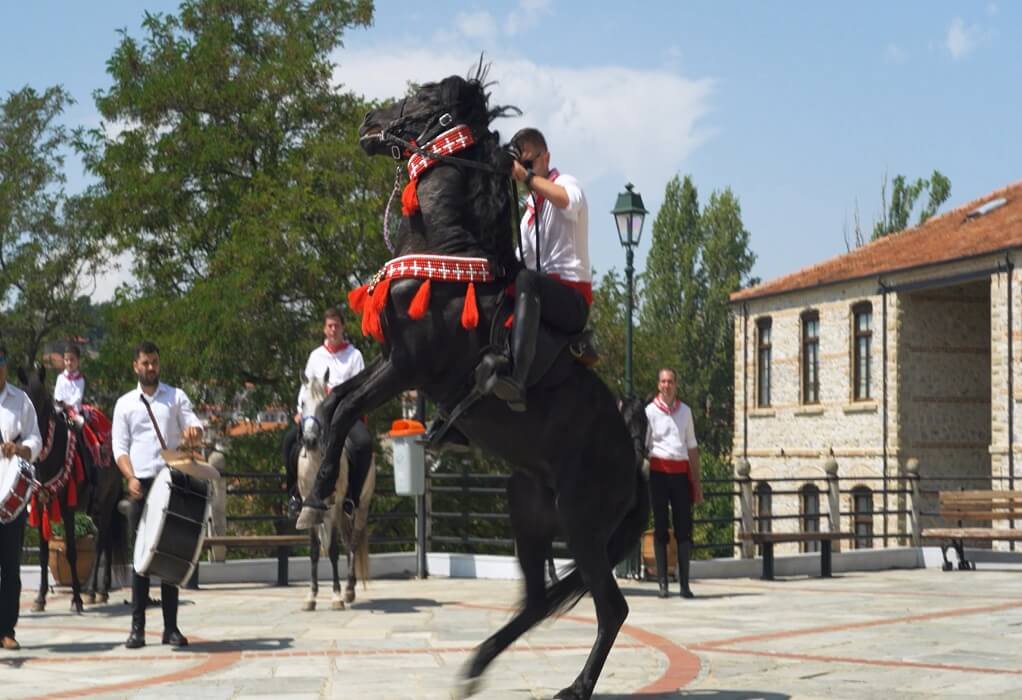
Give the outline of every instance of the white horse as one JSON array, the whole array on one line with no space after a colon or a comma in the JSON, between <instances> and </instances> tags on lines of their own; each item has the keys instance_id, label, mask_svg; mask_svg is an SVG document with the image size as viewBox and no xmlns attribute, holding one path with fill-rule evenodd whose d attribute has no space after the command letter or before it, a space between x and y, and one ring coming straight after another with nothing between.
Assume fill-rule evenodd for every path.
<instances>
[{"instance_id":1,"label":"white horse","mask_svg":"<svg viewBox=\"0 0 1022 700\"><path fill-rule=\"evenodd\" d=\"M365 583L369 577L368 534L368 519L370 502L375 489L376 467L374 458L365 480L359 500L359 506L351 516L345 515L342 508L348 486L348 461L346 451L342 454L341 469L335 492L330 500L323 524L309 529L311 568L310 589L303 607L307 611L315 610L318 590L318 564L321 551L329 556L333 574L333 591L331 609L343 610L346 604L354 601L356 582L359 577ZM306 389L301 410L302 417L298 463L298 487L303 501L311 494L321 457L318 447L322 427L316 417L317 408L327 395L329 369L321 381L315 377L310 380L304 380ZM341 543L347 551L347 584L342 598L338 566Z\"/></svg>"}]
</instances>

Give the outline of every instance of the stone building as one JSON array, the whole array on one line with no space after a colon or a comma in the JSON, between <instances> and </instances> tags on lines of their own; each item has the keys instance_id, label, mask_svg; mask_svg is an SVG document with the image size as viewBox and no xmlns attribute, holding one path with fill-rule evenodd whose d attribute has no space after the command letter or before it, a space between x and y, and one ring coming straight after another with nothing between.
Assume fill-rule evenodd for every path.
<instances>
[{"instance_id":1,"label":"stone building","mask_svg":"<svg viewBox=\"0 0 1022 700\"><path fill-rule=\"evenodd\" d=\"M904 474L917 463L923 489L1015 487L1016 406L1022 398L1020 348L1022 277L1016 270L1022 256L1022 185L1021 181L912 228L818 264L733 294L735 349L735 427L733 452L738 473L752 476L756 513L786 516L771 522L756 520L756 526L781 531L827 528L826 464L836 462L841 488L841 529L857 533L854 547L893 546L903 542L907 524ZM936 512L935 498L930 499L923 511Z\"/></svg>"}]
</instances>

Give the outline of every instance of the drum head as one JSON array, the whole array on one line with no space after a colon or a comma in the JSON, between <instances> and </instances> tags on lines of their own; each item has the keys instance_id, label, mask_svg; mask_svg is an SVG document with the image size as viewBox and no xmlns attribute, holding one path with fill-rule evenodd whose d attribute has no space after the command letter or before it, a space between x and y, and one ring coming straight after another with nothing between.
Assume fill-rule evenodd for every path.
<instances>
[{"instance_id":1,"label":"drum head","mask_svg":"<svg viewBox=\"0 0 1022 700\"><path fill-rule=\"evenodd\" d=\"M165 523L165 514L171 495L171 474L169 469L162 469L155 478L148 495L136 534L133 561L135 571L141 575L146 575L150 566Z\"/></svg>"},{"instance_id":2,"label":"drum head","mask_svg":"<svg viewBox=\"0 0 1022 700\"><path fill-rule=\"evenodd\" d=\"M21 460L17 457L7 458L0 456L0 498L10 493L14 487L16 481L21 471Z\"/></svg>"},{"instance_id":3,"label":"drum head","mask_svg":"<svg viewBox=\"0 0 1022 700\"><path fill-rule=\"evenodd\" d=\"M167 449L159 452L169 467L183 472L195 478L210 481L216 481L219 477L219 472L209 464L201 460L199 454Z\"/></svg>"}]
</instances>

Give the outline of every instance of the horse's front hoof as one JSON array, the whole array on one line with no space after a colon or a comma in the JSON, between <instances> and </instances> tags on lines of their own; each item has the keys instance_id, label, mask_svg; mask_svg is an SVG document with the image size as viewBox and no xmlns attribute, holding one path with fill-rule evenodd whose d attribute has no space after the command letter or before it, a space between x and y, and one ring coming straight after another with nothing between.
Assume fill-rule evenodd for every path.
<instances>
[{"instance_id":1,"label":"horse's front hoof","mask_svg":"<svg viewBox=\"0 0 1022 700\"><path fill-rule=\"evenodd\" d=\"M554 700L590 700L592 694L586 692L576 684L563 689L554 696Z\"/></svg>"},{"instance_id":2,"label":"horse's front hoof","mask_svg":"<svg viewBox=\"0 0 1022 700\"><path fill-rule=\"evenodd\" d=\"M33 612L41 612L45 611L45 601L36 600L33 604L31 610Z\"/></svg>"},{"instance_id":3,"label":"horse's front hoof","mask_svg":"<svg viewBox=\"0 0 1022 700\"><path fill-rule=\"evenodd\" d=\"M344 594L344 601L349 604L355 601L356 595L354 588L346 588Z\"/></svg>"},{"instance_id":4,"label":"horse's front hoof","mask_svg":"<svg viewBox=\"0 0 1022 700\"><path fill-rule=\"evenodd\" d=\"M325 510L315 508L305 505L302 509L296 522L296 529L310 529L323 523L325 518Z\"/></svg>"},{"instance_id":5,"label":"horse's front hoof","mask_svg":"<svg viewBox=\"0 0 1022 700\"><path fill-rule=\"evenodd\" d=\"M107 604L109 600L109 595L107 592L99 593L98 600L100 604Z\"/></svg>"},{"instance_id":6,"label":"horse's front hoof","mask_svg":"<svg viewBox=\"0 0 1022 700\"><path fill-rule=\"evenodd\" d=\"M303 603L302 610L305 611L314 611L316 608L316 600L308 600Z\"/></svg>"},{"instance_id":7,"label":"horse's front hoof","mask_svg":"<svg viewBox=\"0 0 1022 700\"><path fill-rule=\"evenodd\" d=\"M90 592L84 596L83 600L86 605L93 605L96 603L97 597L94 592Z\"/></svg>"},{"instance_id":8,"label":"horse's front hoof","mask_svg":"<svg viewBox=\"0 0 1022 700\"><path fill-rule=\"evenodd\" d=\"M83 601L79 598L74 598L71 602L71 612L79 615L83 613L84 608Z\"/></svg>"},{"instance_id":9,"label":"horse's front hoof","mask_svg":"<svg viewBox=\"0 0 1022 700\"><path fill-rule=\"evenodd\" d=\"M338 598L332 600L331 605L331 609L337 611L342 611L346 609L345 603L342 599Z\"/></svg>"},{"instance_id":10,"label":"horse's front hoof","mask_svg":"<svg viewBox=\"0 0 1022 700\"><path fill-rule=\"evenodd\" d=\"M458 700L464 700L474 695L480 691L482 686L481 677L477 676L471 678L467 677L463 677L459 679L452 693L452 697Z\"/></svg>"}]
</instances>

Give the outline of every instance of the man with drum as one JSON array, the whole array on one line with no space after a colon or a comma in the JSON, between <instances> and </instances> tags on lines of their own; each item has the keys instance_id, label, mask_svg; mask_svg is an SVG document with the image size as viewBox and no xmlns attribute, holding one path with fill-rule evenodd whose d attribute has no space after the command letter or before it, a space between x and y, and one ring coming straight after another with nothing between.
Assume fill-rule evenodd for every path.
<instances>
[{"instance_id":1,"label":"man with drum","mask_svg":"<svg viewBox=\"0 0 1022 700\"><path fill-rule=\"evenodd\" d=\"M161 435L168 449L176 449L183 442L197 442L203 433L202 424L194 412L189 398L182 390L160 382L160 353L155 343L144 341L135 348L133 368L138 378L138 386L120 397L115 406L112 431L113 453L119 469L128 482L128 493L132 501L131 525L137 528L146 498L157 474L168 466L161 455ZM150 578L134 572L132 588L132 625L125 647L133 649L145 646L145 614L150 588ZM161 582L161 597L164 626L162 643L174 646L185 646L189 643L177 628L179 590L176 586L166 582Z\"/></svg>"},{"instance_id":2,"label":"man with drum","mask_svg":"<svg viewBox=\"0 0 1022 700\"><path fill-rule=\"evenodd\" d=\"M361 352L345 340L344 320L339 309L332 307L324 312L323 344L310 353L304 372L305 380L316 378L322 380L329 370L326 387L330 390L355 376L364 369L364 361ZM359 497L372 461L372 441L366 424L358 420L349 432L345 445L347 450L349 465L349 474L347 496L342 507L347 514L351 515L358 504ZM282 447L286 470L287 487L290 496L289 511L294 518L298 515L302 505L297 485L297 443L300 429L301 413L305 397L306 385L304 381L298 396L298 411L295 416L295 423L285 436Z\"/></svg>"},{"instance_id":3,"label":"man with drum","mask_svg":"<svg viewBox=\"0 0 1022 700\"><path fill-rule=\"evenodd\" d=\"M42 447L42 439L39 430L35 409L25 392L7 383L8 355L6 347L0 344L0 458L0 477L12 474L11 470L19 469L19 459L31 464L38 456ZM26 513L23 509L18 516L6 524L0 523L0 646L8 650L18 650L20 646L15 637L15 628L19 615L19 600L21 588L20 563ZM0 483L6 483L6 479L0 478Z\"/></svg>"}]
</instances>

